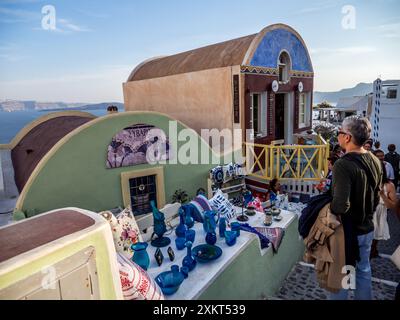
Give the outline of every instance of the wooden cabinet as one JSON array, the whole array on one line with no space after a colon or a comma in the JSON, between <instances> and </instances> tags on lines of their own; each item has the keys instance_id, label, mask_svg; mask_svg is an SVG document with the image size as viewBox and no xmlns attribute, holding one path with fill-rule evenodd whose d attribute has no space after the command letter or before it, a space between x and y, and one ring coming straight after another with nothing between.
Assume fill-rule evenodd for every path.
<instances>
[{"instance_id":1,"label":"wooden cabinet","mask_svg":"<svg viewBox=\"0 0 400 320\"><path fill-rule=\"evenodd\" d=\"M39 300L88 300L99 299L98 279L95 260L95 249L91 246L62 260L55 264L42 269L42 271L34 274L6 288L0 290L0 299Z\"/></svg>"}]
</instances>

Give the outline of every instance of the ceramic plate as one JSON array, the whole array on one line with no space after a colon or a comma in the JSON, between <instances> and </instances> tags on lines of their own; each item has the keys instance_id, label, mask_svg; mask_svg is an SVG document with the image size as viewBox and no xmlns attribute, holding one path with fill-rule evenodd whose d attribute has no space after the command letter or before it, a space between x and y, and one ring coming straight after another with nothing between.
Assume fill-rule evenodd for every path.
<instances>
[{"instance_id":1,"label":"ceramic plate","mask_svg":"<svg viewBox=\"0 0 400 320\"><path fill-rule=\"evenodd\" d=\"M193 257L199 262L203 263L211 261L216 259L220 257L222 253L222 249L220 247L213 245L206 244L202 244L192 249Z\"/></svg>"}]
</instances>

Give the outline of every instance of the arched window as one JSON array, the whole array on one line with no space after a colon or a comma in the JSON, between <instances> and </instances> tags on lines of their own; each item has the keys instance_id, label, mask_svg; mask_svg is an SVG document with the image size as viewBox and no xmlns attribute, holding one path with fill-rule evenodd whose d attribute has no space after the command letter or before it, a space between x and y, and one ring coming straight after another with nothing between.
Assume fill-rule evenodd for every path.
<instances>
[{"instance_id":1,"label":"arched window","mask_svg":"<svg viewBox=\"0 0 400 320\"><path fill-rule=\"evenodd\" d=\"M291 63L289 54L286 52L284 51L280 54L278 63L279 73L279 81L282 82L288 82L289 80L290 71Z\"/></svg>"}]
</instances>

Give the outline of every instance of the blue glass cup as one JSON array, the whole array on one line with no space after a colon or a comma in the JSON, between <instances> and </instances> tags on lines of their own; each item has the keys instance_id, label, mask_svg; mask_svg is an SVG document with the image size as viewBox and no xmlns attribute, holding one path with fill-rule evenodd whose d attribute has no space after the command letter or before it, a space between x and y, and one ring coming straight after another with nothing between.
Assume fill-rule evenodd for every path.
<instances>
[{"instance_id":1,"label":"blue glass cup","mask_svg":"<svg viewBox=\"0 0 400 320\"><path fill-rule=\"evenodd\" d=\"M240 223L238 222L232 222L231 225L231 231L235 231L237 235L238 238L240 235Z\"/></svg>"},{"instance_id":2,"label":"blue glass cup","mask_svg":"<svg viewBox=\"0 0 400 320\"><path fill-rule=\"evenodd\" d=\"M185 247L186 239L182 237L179 237L175 239L176 248L179 250L183 250Z\"/></svg>"},{"instance_id":3,"label":"blue glass cup","mask_svg":"<svg viewBox=\"0 0 400 320\"><path fill-rule=\"evenodd\" d=\"M187 277L188 279L189 269L187 266L182 266L180 270L181 270L181 272L186 280Z\"/></svg>"},{"instance_id":4,"label":"blue glass cup","mask_svg":"<svg viewBox=\"0 0 400 320\"><path fill-rule=\"evenodd\" d=\"M237 237L237 235L236 231L225 231L224 236L225 234L225 241L228 246L232 246L235 245Z\"/></svg>"},{"instance_id":5,"label":"blue glass cup","mask_svg":"<svg viewBox=\"0 0 400 320\"><path fill-rule=\"evenodd\" d=\"M192 241L190 242L194 243L195 237L195 230L189 229L185 232L186 241Z\"/></svg>"}]
</instances>

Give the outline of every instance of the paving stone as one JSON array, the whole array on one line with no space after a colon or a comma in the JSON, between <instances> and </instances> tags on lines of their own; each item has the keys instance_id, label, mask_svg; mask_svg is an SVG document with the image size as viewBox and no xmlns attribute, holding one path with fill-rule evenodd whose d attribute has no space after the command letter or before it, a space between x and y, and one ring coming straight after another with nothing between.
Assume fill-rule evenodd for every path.
<instances>
[{"instance_id":1,"label":"paving stone","mask_svg":"<svg viewBox=\"0 0 400 320\"><path fill-rule=\"evenodd\" d=\"M378 257L371 260L371 262L372 276L376 278L390 281L395 282L400 282L400 271L393 263L390 259Z\"/></svg>"},{"instance_id":2,"label":"paving stone","mask_svg":"<svg viewBox=\"0 0 400 320\"><path fill-rule=\"evenodd\" d=\"M329 296L329 292L319 287L313 268L297 264L285 280L276 295L276 298L284 300L327 300ZM394 300L396 287L382 283L372 282L373 290L373 300ZM381 274L387 278L391 278L385 273L393 267L387 264L390 260L383 258L378 258L382 260L374 262L373 271L373 275L375 278L374 270L380 266ZM307 278L306 285L307 290L304 289L304 282L293 279L292 273L301 274L301 278ZM354 299L354 292L349 291L349 299ZM394 277L398 277L397 273Z\"/></svg>"},{"instance_id":3,"label":"paving stone","mask_svg":"<svg viewBox=\"0 0 400 320\"><path fill-rule=\"evenodd\" d=\"M390 239L385 241L382 240L378 242L378 249L379 253L382 253L390 255L393 253L400 244L400 221L394 213L390 210L389 209L388 216L388 220L390 236Z\"/></svg>"}]
</instances>

